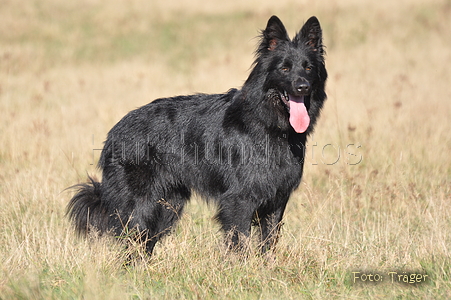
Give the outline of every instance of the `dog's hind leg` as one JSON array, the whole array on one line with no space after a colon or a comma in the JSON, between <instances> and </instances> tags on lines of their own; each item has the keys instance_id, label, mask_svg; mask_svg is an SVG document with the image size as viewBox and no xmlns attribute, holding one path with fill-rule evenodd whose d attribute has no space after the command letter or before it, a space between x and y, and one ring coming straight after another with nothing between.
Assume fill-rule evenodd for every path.
<instances>
[{"instance_id":1,"label":"dog's hind leg","mask_svg":"<svg viewBox=\"0 0 451 300\"><path fill-rule=\"evenodd\" d=\"M142 238L146 245L146 251L150 254L152 253L156 243L164 236L169 233L180 218L185 204L189 199L191 195L191 190L184 186L177 185L166 188L166 192L160 193L161 197L152 197L151 203L143 204L143 208L141 216L146 233Z\"/></svg>"}]
</instances>

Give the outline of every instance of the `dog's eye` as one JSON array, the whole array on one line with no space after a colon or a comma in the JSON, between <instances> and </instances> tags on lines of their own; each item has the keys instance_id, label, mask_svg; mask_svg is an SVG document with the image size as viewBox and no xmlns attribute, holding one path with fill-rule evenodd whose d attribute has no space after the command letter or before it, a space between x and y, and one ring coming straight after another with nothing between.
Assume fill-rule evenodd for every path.
<instances>
[{"instance_id":1,"label":"dog's eye","mask_svg":"<svg viewBox=\"0 0 451 300\"><path fill-rule=\"evenodd\" d=\"M305 68L306 71L311 71L312 69L312 68L308 66L306 67Z\"/></svg>"},{"instance_id":2,"label":"dog's eye","mask_svg":"<svg viewBox=\"0 0 451 300\"><path fill-rule=\"evenodd\" d=\"M284 72L286 72L290 71L290 68L289 67L283 67L280 69Z\"/></svg>"}]
</instances>

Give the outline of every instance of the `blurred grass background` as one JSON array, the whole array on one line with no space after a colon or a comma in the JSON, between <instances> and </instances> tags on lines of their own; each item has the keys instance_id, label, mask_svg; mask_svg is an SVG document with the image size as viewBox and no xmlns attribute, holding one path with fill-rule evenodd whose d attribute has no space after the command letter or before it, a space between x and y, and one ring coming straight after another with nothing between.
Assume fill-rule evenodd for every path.
<instances>
[{"instance_id":1,"label":"blurred grass background","mask_svg":"<svg viewBox=\"0 0 451 300\"><path fill-rule=\"evenodd\" d=\"M361 1L353 0L321 2L303 1L207 1L82 0L73 2L53 0L4 1L0 3L0 178L0 299L90 299L209 298L270 299L373 298L442 299L451 297L450 221L451 209L451 91L449 87L451 76L451 1ZM86 173L100 175L95 167L103 142L109 129L129 111L160 97L199 92L216 93L241 86L249 73L258 34L272 14L279 15L292 36L312 14L318 17L324 30L329 78L327 86L328 100L315 134L309 142L303 182L288 204L282 236L273 262L252 255L244 260L223 254L221 234L212 219L213 210L195 198L174 233L157 246L155 256L124 266L126 250L109 240L88 241L77 239L65 215L65 207L72 194L64 188L86 180ZM430 280L417 285L386 282L374 284L352 282L353 271L384 274L392 271L428 274Z\"/></svg>"}]
</instances>

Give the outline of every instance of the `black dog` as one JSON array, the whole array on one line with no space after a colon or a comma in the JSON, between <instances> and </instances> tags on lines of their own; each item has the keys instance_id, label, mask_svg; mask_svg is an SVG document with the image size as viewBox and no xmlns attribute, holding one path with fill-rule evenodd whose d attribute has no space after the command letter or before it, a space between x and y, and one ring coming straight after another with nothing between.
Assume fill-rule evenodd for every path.
<instances>
[{"instance_id":1,"label":"black dog","mask_svg":"<svg viewBox=\"0 0 451 300\"><path fill-rule=\"evenodd\" d=\"M257 50L253 70L241 90L233 89L223 94L181 96L156 100L127 114L109 133L100 158L99 165L103 172L102 182L96 182L92 178L90 183L77 185L78 192L68 204L68 213L79 233L86 233L90 228L119 235L133 228L146 244L146 250L151 254L157 241L170 230L181 214L193 191L218 205L217 219L228 236L228 246L242 248L250 233L251 225L258 225L261 233L261 251L265 252L277 242L283 214L290 195L298 186L302 176L306 138L313 129L326 97L325 90L326 73L321 28L316 17L311 17L291 41L282 22L274 15L269 20Z\"/></svg>"}]
</instances>

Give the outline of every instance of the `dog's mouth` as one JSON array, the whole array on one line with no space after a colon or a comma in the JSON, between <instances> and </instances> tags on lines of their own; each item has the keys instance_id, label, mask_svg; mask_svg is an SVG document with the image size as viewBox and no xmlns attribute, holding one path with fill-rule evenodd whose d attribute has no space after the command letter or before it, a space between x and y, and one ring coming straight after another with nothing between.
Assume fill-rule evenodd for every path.
<instances>
[{"instance_id":1,"label":"dog's mouth","mask_svg":"<svg viewBox=\"0 0 451 300\"><path fill-rule=\"evenodd\" d=\"M290 115L289 120L290 124L297 133L304 133L307 129L310 123L310 118L307 109L305 105L305 95L297 96L292 95L285 91L280 92L280 97L282 101L288 109Z\"/></svg>"}]
</instances>

